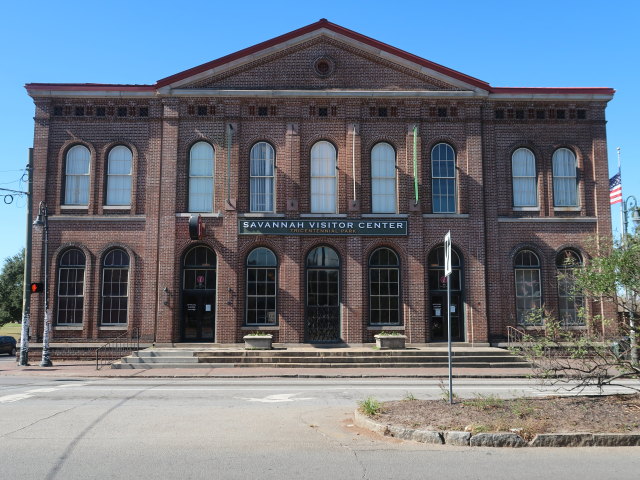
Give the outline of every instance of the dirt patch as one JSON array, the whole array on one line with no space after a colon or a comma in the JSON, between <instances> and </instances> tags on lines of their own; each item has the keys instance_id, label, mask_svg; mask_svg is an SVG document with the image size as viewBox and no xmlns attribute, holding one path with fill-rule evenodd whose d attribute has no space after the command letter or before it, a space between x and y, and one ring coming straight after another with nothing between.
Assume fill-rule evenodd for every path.
<instances>
[{"instance_id":1,"label":"dirt patch","mask_svg":"<svg viewBox=\"0 0 640 480\"><path fill-rule=\"evenodd\" d=\"M503 399L491 396L479 396L472 399L457 400L452 406L442 400L404 400L383 403L381 412L373 417L376 421L388 424L403 426L414 429L461 431L465 430L473 433L490 432L515 432L530 441L537 433L573 433L578 432L601 433L640 433L640 394L626 395L562 397Z\"/></svg>"}]
</instances>

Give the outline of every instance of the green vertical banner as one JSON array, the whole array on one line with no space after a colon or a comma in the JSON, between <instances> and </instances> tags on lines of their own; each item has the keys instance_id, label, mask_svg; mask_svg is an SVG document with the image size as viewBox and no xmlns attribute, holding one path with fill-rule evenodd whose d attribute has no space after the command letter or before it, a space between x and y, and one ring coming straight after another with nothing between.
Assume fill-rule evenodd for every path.
<instances>
[{"instance_id":1,"label":"green vertical banner","mask_svg":"<svg viewBox=\"0 0 640 480\"><path fill-rule=\"evenodd\" d=\"M419 202L418 174L417 153L417 135L418 129L417 125L414 125L413 132L413 168L414 184L415 202L416 206Z\"/></svg>"}]
</instances>

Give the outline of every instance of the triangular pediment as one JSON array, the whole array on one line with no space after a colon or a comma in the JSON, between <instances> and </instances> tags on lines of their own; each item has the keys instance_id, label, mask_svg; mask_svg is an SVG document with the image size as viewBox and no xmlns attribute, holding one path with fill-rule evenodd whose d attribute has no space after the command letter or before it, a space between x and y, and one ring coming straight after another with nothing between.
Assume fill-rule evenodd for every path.
<instances>
[{"instance_id":1,"label":"triangular pediment","mask_svg":"<svg viewBox=\"0 0 640 480\"><path fill-rule=\"evenodd\" d=\"M408 91L488 91L491 87L484 82L446 68L338 26L322 19L317 23L159 81L157 87L168 92L175 89L250 90L355 90Z\"/></svg>"},{"instance_id":2,"label":"triangular pediment","mask_svg":"<svg viewBox=\"0 0 640 480\"><path fill-rule=\"evenodd\" d=\"M319 36L304 43L290 47L244 64L220 71L208 77L184 84L180 88L271 90L363 89L384 90L463 90L463 87L431 77L420 72L331 38L324 36Z\"/></svg>"}]
</instances>

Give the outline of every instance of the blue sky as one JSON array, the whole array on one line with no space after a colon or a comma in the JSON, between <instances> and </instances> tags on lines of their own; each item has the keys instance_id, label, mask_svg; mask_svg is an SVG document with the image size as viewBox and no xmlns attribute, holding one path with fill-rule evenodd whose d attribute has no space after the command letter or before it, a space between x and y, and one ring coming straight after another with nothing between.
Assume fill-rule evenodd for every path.
<instances>
[{"instance_id":1,"label":"blue sky","mask_svg":"<svg viewBox=\"0 0 640 480\"><path fill-rule=\"evenodd\" d=\"M616 146L622 148L623 194L640 197L640 86L640 27L640 5L629 0L479 1L458 0L454 2L406 0L402 2L324 0L320 2L280 1L198 1L180 2L119 0L102 2L33 0L29 2L10 2L4 6L0 31L0 86L2 111L0 115L0 187L23 190L27 187L21 180L27 160L27 151L33 142L33 103L22 86L31 82L153 83L157 80L325 18L340 25L497 86L534 87L614 87L618 92L607 108L609 169L612 176L617 169ZM0 261L24 246L26 200L18 196L9 204L0 201ZM614 231L619 232L619 206L612 209Z\"/></svg>"}]
</instances>

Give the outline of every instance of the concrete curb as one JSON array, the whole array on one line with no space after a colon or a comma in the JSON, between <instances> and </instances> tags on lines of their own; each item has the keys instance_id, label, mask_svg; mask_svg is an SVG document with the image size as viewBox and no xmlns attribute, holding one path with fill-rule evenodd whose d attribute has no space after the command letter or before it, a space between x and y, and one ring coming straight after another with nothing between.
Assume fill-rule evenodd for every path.
<instances>
[{"instance_id":1,"label":"concrete curb","mask_svg":"<svg viewBox=\"0 0 640 480\"><path fill-rule=\"evenodd\" d=\"M514 433L481 433L474 435L468 432L448 431L431 431L407 428L378 422L356 409L354 415L354 424L359 427L368 429L380 435L432 444L443 444L459 446L490 447L509 447L513 448L528 447L607 447L640 446L640 434L593 433L578 433L538 434L529 442Z\"/></svg>"}]
</instances>

